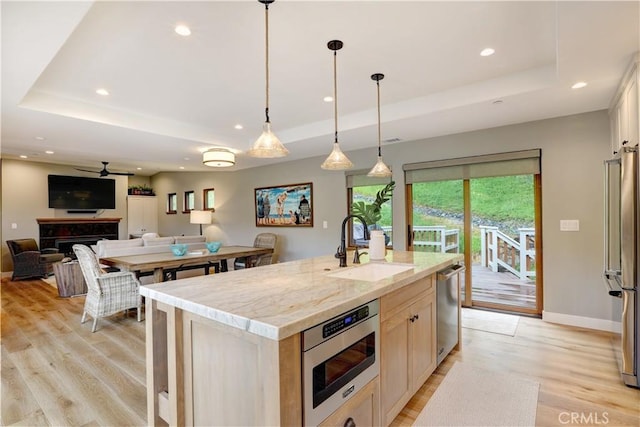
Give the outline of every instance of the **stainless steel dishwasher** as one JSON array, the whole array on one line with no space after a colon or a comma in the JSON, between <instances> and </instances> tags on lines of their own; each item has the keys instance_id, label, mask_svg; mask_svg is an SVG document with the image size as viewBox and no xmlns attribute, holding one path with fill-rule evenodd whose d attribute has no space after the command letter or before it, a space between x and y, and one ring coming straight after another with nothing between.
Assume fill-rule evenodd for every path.
<instances>
[{"instance_id":1,"label":"stainless steel dishwasher","mask_svg":"<svg viewBox=\"0 0 640 427\"><path fill-rule=\"evenodd\" d=\"M456 264L438 272L436 276L437 281L436 286L437 299L436 303L437 317L437 344L438 348L437 363L439 365L455 346L458 342L459 320L459 297L460 293L459 284L459 273L465 270L464 266Z\"/></svg>"}]
</instances>

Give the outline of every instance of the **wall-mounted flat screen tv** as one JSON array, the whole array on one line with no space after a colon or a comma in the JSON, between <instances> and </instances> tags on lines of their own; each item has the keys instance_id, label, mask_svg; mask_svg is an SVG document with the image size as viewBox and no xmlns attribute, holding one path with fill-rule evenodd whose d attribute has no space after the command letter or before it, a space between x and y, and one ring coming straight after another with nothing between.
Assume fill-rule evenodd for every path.
<instances>
[{"instance_id":1,"label":"wall-mounted flat screen tv","mask_svg":"<svg viewBox=\"0 0 640 427\"><path fill-rule=\"evenodd\" d=\"M48 175L48 185L49 207L58 209L77 210L115 209L115 180L103 178L93 178L73 176Z\"/></svg>"}]
</instances>

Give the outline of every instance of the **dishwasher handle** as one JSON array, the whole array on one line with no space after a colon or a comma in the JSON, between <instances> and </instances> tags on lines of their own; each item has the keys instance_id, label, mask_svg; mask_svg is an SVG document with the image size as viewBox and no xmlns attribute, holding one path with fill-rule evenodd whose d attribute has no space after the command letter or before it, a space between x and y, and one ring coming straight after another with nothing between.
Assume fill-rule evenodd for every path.
<instances>
[{"instance_id":1,"label":"dishwasher handle","mask_svg":"<svg viewBox=\"0 0 640 427\"><path fill-rule=\"evenodd\" d=\"M436 277L437 281L444 281L448 280L456 274L457 274L465 270L465 267L462 265L453 265L445 269L438 272Z\"/></svg>"}]
</instances>

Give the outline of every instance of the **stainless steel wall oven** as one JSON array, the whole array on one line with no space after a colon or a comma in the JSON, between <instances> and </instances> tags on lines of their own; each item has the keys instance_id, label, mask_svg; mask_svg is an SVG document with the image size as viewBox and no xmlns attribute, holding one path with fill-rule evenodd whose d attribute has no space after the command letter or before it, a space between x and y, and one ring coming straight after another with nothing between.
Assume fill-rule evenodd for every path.
<instances>
[{"instance_id":1,"label":"stainless steel wall oven","mask_svg":"<svg viewBox=\"0 0 640 427\"><path fill-rule=\"evenodd\" d=\"M379 374L379 302L375 300L306 330L303 332L302 351L302 367L304 411L304 425L317 425L334 412L345 402Z\"/></svg>"}]
</instances>

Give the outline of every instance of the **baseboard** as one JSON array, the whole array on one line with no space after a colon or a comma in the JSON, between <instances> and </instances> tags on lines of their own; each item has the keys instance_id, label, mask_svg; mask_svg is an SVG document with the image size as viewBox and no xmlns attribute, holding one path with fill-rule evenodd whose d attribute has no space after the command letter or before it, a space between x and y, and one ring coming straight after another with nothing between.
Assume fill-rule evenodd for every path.
<instances>
[{"instance_id":1,"label":"baseboard","mask_svg":"<svg viewBox=\"0 0 640 427\"><path fill-rule=\"evenodd\" d=\"M545 311L543 311L542 316L543 320L548 322L591 329L617 333L621 333L621 322L617 322L609 320L592 318Z\"/></svg>"}]
</instances>

